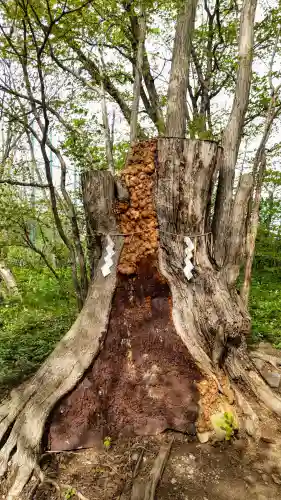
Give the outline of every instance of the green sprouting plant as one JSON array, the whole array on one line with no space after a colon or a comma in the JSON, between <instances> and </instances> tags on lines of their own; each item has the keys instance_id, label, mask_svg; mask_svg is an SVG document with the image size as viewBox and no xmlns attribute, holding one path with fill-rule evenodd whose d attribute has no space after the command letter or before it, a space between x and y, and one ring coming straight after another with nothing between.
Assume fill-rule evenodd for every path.
<instances>
[{"instance_id":1,"label":"green sprouting plant","mask_svg":"<svg viewBox=\"0 0 281 500\"><path fill-rule=\"evenodd\" d=\"M65 496L65 500L71 500L76 494L76 489L72 488L69 488L65 493L64 498Z\"/></svg>"},{"instance_id":2,"label":"green sprouting plant","mask_svg":"<svg viewBox=\"0 0 281 500\"><path fill-rule=\"evenodd\" d=\"M228 441L232 438L234 434L237 429L237 426L235 421L234 416L231 412L224 412L223 419L222 417L221 429L225 431L225 440Z\"/></svg>"},{"instance_id":3,"label":"green sprouting plant","mask_svg":"<svg viewBox=\"0 0 281 500\"><path fill-rule=\"evenodd\" d=\"M108 436L104 438L103 443L104 446L106 450L109 450L111 446L112 442L112 438Z\"/></svg>"}]
</instances>

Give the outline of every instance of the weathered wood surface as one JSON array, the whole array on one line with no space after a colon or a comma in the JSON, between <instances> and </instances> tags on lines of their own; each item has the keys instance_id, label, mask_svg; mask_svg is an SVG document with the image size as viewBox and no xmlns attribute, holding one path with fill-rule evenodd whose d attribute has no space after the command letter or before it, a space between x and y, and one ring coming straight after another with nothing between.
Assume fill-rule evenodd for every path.
<instances>
[{"instance_id":1,"label":"weathered wood surface","mask_svg":"<svg viewBox=\"0 0 281 500\"><path fill-rule=\"evenodd\" d=\"M115 183L112 174L108 171L101 171L96 170L83 173L81 179L84 208L86 218L87 240L88 254L91 271L91 278L94 278L96 267L100 259L102 250L103 233L113 232L116 231L116 220L114 214L115 192Z\"/></svg>"},{"instance_id":2,"label":"weathered wood surface","mask_svg":"<svg viewBox=\"0 0 281 500\"><path fill-rule=\"evenodd\" d=\"M116 270L123 243L122 237L113 237L115 244L115 252L111 274L105 279L101 272L102 258L98 267L95 278L90 288L85 304L76 321L35 375L22 391L15 390L9 399L0 406L0 440L5 437L8 431L8 438L1 450L0 457L0 475L3 476L6 472L10 455L15 447L16 451L13 457L12 468L16 474L14 482L10 490L7 500L14 500L18 497L33 471L40 451L41 442L46 421L54 405L75 386L100 350L101 343L106 333L110 312L112 299L116 284ZM100 217L93 213L96 218L95 227L101 231L112 231L116 228L115 221L112 215L114 199L114 178L107 176L106 182L101 183L99 192L94 193L96 197L100 196Z\"/></svg>"},{"instance_id":3,"label":"weathered wood surface","mask_svg":"<svg viewBox=\"0 0 281 500\"><path fill-rule=\"evenodd\" d=\"M148 482L146 486L144 500L154 500L157 487L162 476L170 454L173 442L173 438L169 442L162 445L157 456L152 469L150 473L150 477Z\"/></svg>"},{"instance_id":4,"label":"weathered wood surface","mask_svg":"<svg viewBox=\"0 0 281 500\"><path fill-rule=\"evenodd\" d=\"M213 178L222 160L222 150L216 143L188 140L182 141L175 139L158 139L158 164L155 193L155 202L159 226L160 249L159 254L160 271L167 279L172 292L173 302L173 319L178 333L194 358L202 370L210 374L212 370L212 365L209 353L212 342L210 335L210 329L217 330L219 321L227 311L223 312L226 297L229 303L229 296L228 291L217 284L209 254L208 245L208 235L205 235L207 222L207 211L210 200ZM183 273L184 251L184 236L203 235L196 238L196 260L197 264L194 274L194 279L189 283ZM221 312L219 316L213 301L217 299L220 303ZM228 308L233 321L235 312L230 304ZM210 288L206 290L208 284Z\"/></svg>"}]
</instances>

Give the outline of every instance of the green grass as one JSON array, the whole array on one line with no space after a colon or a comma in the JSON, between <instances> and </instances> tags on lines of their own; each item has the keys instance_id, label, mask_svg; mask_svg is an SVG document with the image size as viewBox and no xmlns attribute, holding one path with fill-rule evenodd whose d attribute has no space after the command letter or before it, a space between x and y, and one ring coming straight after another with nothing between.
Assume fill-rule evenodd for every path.
<instances>
[{"instance_id":1,"label":"green grass","mask_svg":"<svg viewBox=\"0 0 281 500\"><path fill-rule=\"evenodd\" d=\"M278 266L274 267L268 267L256 268L254 269L250 301L250 311L252 318L252 341L257 342L263 340L270 342L277 348L281 348L281 268Z\"/></svg>"},{"instance_id":2,"label":"green grass","mask_svg":"<svg viewBox=\"0 0 281 500\"><path fill-rule=\"evenodd\" d=\"M0 305L0 393L21 382L37 369L52 350L55 345L71 325L76 314L76 305L75 298L72 292L72 285L69 273L65 271L59 271L60 277L60 283L47 271L27 268L12 268L22 295L22 301L15 301L11 300Z\"/></svg>"},{"instance_id":3,"label":"green grass","mask_svg":"<svg viewBox=\"0 0 281 500\"><path fill-rule=\"evenodd\" d=\"M22 295L22 301L10 301L0 304L0 396L14 386L21 382L33 373L41 364L71 325L76 315L76 303L73 290L70 273L64 270L58 271L60 275L60 283L47 270L27 267L22 268L13 266L13 271ZM261 266L254 269L250 303L250 310L252 317L252 341L257 342L265 339L281 349L281 269L277 266L273 268Z\"/></svg>"}]
</instances>

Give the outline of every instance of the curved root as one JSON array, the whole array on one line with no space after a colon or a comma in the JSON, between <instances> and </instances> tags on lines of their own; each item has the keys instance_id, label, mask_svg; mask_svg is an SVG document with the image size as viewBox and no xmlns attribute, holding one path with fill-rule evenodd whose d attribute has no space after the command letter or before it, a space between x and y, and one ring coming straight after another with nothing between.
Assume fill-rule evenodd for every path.
<instances>
[{"instance_id":1,"label":"curved root","mask_svg":"<svg viewBox=\"0 0 281 500\"><path fill-rule=\"evenodd\" d=\"M259 440L261 435L260 428L259 420L257 415L254 411L251 406L246 399L242 394L238 388L234 386L233 388L236 398L238 405L246 418L245 419L244 423L247 434L257 440Z\"/></svg>"},{"instance_id":2,"label":"curved root","mask_svg":"<svg viewBox=\"0 0 281 500\"><path fill-rule=\"evenodd\" d=\"M253 360L255 359L259 359L269 363L270 364L275 368L277 369L279 365L280 367L281 365L281 358L261 352L255 351L251 353L250 356Z\"/></svg>"},{"instance_id":3,"label":"curved root","mask_svg":"<svg viewBox=\"0 0 281 500\"><path fill-rule=\"evenodd\" d=\"M53 352L23 390L13 391L10 398L0 406L0 442L10 432L0 452L0 477L6 473L11 454L17 449L12 459L11 471L14 481L6 500L17 500L37 465L37 461L40 453L41 443L46 421L55 404L76 385L90 365L100 349L100 344L108 325L112 297L116 286L116 268L123 242L118 240L115 247L114 268L105 281L99 267L94 281L89 291L88 297L80 314L69 331L59 343Z\"/></svg>"},{"instance_id":4,"label":"curved root","mask_svg":"<svg viewBox=\"0 0 281 500\"><path fill-rule=\"evenodd\" d=\"M248 371L247 378L249 383L252 390L257 396L266 406L269 409L275 413L279 416L281 416L281 398L275 393L271 389L257 373L253 371Z\"/></svg>"}]
</instances>

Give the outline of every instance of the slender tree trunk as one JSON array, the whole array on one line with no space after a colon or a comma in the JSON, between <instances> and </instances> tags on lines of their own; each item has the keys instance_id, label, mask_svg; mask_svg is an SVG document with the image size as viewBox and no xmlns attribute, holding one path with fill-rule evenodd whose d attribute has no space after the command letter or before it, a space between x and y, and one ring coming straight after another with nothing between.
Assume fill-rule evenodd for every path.
<instances>
[{"instance_id":1,"label":"slender tree trunk","mask_svg":"<svg viewBox=\"0 0 281 500\"><path fill-rule=\"evenodd\" d=\"M137 55L136 59L135 78L133 90L133 99L131 115L130 126L130 141L131 145L135 143L137 139L138 125L138 115L139 109L140 93L142 77L143 60L144 52L144 45L145 39L146 25L144 7L141 0L140 9L140 13L138 27L139 25L138 42Z\"/></svg>"},{"instance_id":2,"label":"slender tree trunk","mask_svg":"<svg viewBox=\"0 0 281 500\"><path fill-rule=\"evenodd\" d=\"M159 100L159 97L155 86L155 82L151 71L148 57L144 44L143 62L142 73L149 98L147 98L145 90L141 88L141 96L148 115L156 126L159 135L163 135L165 131L165 123L164 118ZM137 60L137 54L139 35L141 29L138 17L133 10L133 5L131 1L126 0L123 2L125 9L130 13L130 18L132 34L132 38L131 42L135 61Z\"/></svg>"},{"instance_id":3,"label":"slender tree trunk","mask_svg":"<svg viewBox=\"0 0 281 500\"><path fill-rule=\"evenodd\" d=\"M186 97L188 82L192 38L194 26L196 11L198 0L184 0L179 12L176 26L176 30L174 42L172 62L168 92L167 114L166 127L166 135L172 137L185 137L186 133Z\"/></svg>"},{"instance_id":4,"label":"slender tree trunk","mask_svg":"<svg viewBox=\"0 0 281 500\"><path fill-rule=\"evenodd\" d=\"M246 241L246 254L243 285L241 289L241 297L247 307L248 304L251 284L252 274L252 269L254 258L255 246L259 223L259 212L261 199L262 183L262 179L266 166L266 160L265 156L261 158L254 198L252 206L252 210L249 216L250 218L249 227L247 236Z\"/></svg>"},{"instance_id":5,"label":"slender tree trunk","mask_svg":"<svg viewBox=\"0 0 281 500\"><path fill-rule=\"evenodd\" d=\"M12 296L20 296L16 281L10 269L7 268L4 262L0 261L0 279L4 281L5 284L9 294Z\"/></svg>"},{"instance_id":6,"label":"slender tree trunk","mask_svg":"<svg viewBox=\"0 0 281 500\"><path fill-rule=\"evenodd\" d=\"M265 148L270 135L275 118L280 114L280 106L276 108L276 96L274 91L273 93L269 107L263 134L253 162L253 174L255 182L254 182L251 195L252 198L248 218L248 224L246 242L246 253L244 277L244 281L241 290L241 296L247 307L248 303L251 283L252 271L252 267L254 258L255 246L259 222L259 212L260 206L263 177L266 167Z\"/></svg>"},{"instance_id":7,"label":"slender tree trunk","mask_svg":"<svg viewBox=\"0 0 281 500\"><path fill-rule=\"evenodd\" d=\"M106 151L107 163L109 171L114 175L115 167L114 168L113 148L113 144L109 125L106 99L106 95L104 83L104 69L105 65L102 52L103 48L102 46L100 50L101 66L101 101L102 117L104 132L104 138Z\"/></svg>"},{"instance_id":8,"label":"slender tree trunk","mask_svg":"<svg viewBox=\"0 0 281 500\"><path fill-rule=\"evenodd\" d=\"M272 229L272 222L274 210L274 191L270 191L268 194L268 215L266 218L265 222L266 228L268 232Z\"/></svg>"}]
</instances>

